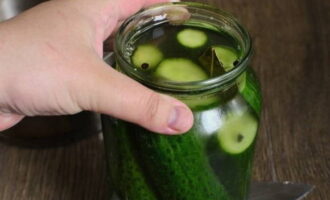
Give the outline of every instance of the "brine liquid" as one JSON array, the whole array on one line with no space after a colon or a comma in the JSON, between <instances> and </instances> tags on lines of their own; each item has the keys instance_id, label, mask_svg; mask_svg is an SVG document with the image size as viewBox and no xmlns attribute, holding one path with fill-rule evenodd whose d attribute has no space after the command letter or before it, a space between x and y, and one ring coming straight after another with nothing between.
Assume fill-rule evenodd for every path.
<instances>
[{"instance_id":1,"label":"brine liquid","mask_svg":"<svg viewBox=\"0 0 330 200\"><path fill-rule=\"evenodd\" d=\"M139 36L137 40L134 44L135 47L142 45L150 44L156 46L163 54L163 60L170 58L184 58L188 59L201 66L199 59L208 48L216 46L225 46L230 47L238 51L238 55L241 50L240 47L233 37L230 36L224 32L219 33L213 30L206 29L198 27L180 26L175 26L168 24L164 24L159 26L154 27L148 30ZM187 28L192 30L196 30L204 32L207 36L207 40L205 44L200 47L196 48L190 48L186 47L179 42L177 38L177 34ZM154 70L149 71L145 70L146 73L154 72Z\"/></svg>"}]
</instances>

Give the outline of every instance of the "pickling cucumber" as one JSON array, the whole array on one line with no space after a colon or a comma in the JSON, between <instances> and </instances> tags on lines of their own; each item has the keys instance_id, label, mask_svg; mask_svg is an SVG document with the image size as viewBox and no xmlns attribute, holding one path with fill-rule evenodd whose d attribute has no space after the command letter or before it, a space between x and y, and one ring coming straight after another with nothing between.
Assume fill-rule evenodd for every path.
<instances>
[{"instance_id":1,"label":"pickling cucumber","mask_svg":"<svg viewBox=\"0 0 330 200\"><path fill-rule=\"evenodd\" d=\"M198 48L204 46L207 42L208 39L206 34L202 31L188 28L181 31L177 34L177 39L179 43L185 47L190 48Z\"/></svg>"},{"instance_id":2,"label":"pickling cucumber","mask_svg":"<svg viewBox=\"0 0 330 200\"><path fill-rule=\"evenodd\" d=\"M145 44L147 45L141 45L137 47L133 54L132 58L131 58L134 65L137 67L144 69L151 69L155 67L160 63L163 58L163 54L156 46L149 44Z\"/></svg>"},{"instance_id":3,"label":"pickling cucumber","mask_svg":"<svg viewBox=\"0 0 330 200\"><path fill-rule=\"evenodd\" d=\"M106 142L110 143L106 145L107 151L107 156L109 160L108 167L111 176L110 182L111 186L116 188L119 196L123 194L126 196L120 196L120 199L130 199L157 200L155 195L148 183L144 175L141 167L138 162L137 155L131 141L129 137L130 133L126 129L125 122L113 119L108 119L102 118L102 125L104 130L108 130L104 134L104 138Z\"/></svg>"},{"instance_id":4,"label":"pickling cucumber","mask_svg":"<svg viewBox=\"0 0 330 200\"><path fill-rule=\"evenodd\" d=\"M149 183L159 200L204 200L208 199L217 200L229 200L230 198L221 183L217 179L212 168L210 167L202 141L195 132L197 128L194 128L185 134L176 136L169 136L152 133L140 127L133 125L128 125L129 129L128 130L132 137L132 141L134 141L135 147L138 150L140 162L145 176L149 181Z\"/></svg>"},{"instance_id":5,"label":"pickling cucumber","mask_svg":"<svg viewBox=\"0 0 330 200\"><path fill-rule=\"evenodd\" d=\"M219 129L218 134L218 138L221 148L226 152L230 154L239 154L245 151L253 142L257 133L258 126L258 122L252 114L246 112L242 114L233 114L229 115L223 126Z\"/></svg>"},{"instance_id":6,"label":"pickling cucumber","mask_svg":"<svg viewBox=\"0 0 330 200\"><path fill-rule=\"evenodd\" d=\"M246 72L242 73L237 79L237 85L240 92L241 92L245 89L246 83Z\"/></svg>"},{"instance_id":7,"label":"pickling cucumber","mask_svg":"<svg viewBox=\"0 0 330 200\"><path fill-rule=\"evenodd\" d=\"M204 80L208 78L207 74L203 71L201 67L190 60L189 59L181 58L170 58L162 61L157 68L155 72L156 77L171 81L184 82L197 81Z\"/></svg>"},{"instance_id":8,"label":"pickling cucumber","mask_svg":"<svg viewBox=\"0 0 330 200\"><path fill-rule=\"evenodd\" d=\"M235 66L235 64L234 63L238 61L238 52L234 48L226 46L215 46L214 49L217 57L222 64L225 71L228 71L234 68ZM237 79L237 85L240 92L241 92L245 89L246 83L246 72L243 72Z\"/></svg>"},{"instance_id":9,"label":"pickling cucumber","mask_svg":"<svg viewBox=\"0 0 330 200\"><path fill-rule=\"evenodd\" d=\"M213 95L198 96L198 97L178 99L185 103L188 107L194 111L198 110L202 110L213 105L217 105L220 103L220 99L218 95L217 95L211 94Z\"/></svg>"},{"instance_id":10,"label":"pickling cucumber","mask_svg":"<svg viewBox=\"0 0 330 200\"><path fill-rule=\"evenodd\" d=\"M227 71L231 70L234 66L234 62L237 61L238 57L238 52L233 48L226 46L215 46L214 49L218 58L221 62L226 71Z\"/></svg>"},{"instance_id":11,"label":"pickling cucumber","mask_svg":"<svg viewBox=\"0 0 330 200\"><path fill-rule=\"evenodd\" d=\"M220 181L224 186L229 195L232 197L230 200L239 200L246 199L246 194L248 193L251 174L253 152L254 152L255 141L243 152L239 154L232 155L225 152L219 151L219 144L217 141L217 134L214 134L208 141L209 157L210 165L211 165ZM218 152L219 153L213 153Z\"/></svg>"},{"instance_id":12,"label":"pickling cucumber","mask_svg":"<svg viewBox=\"0 0 330 200\"><path fill-rule=\"evenodd\" d=\"M261 108L262 104L261 99L260 86L258 81L253 71L249 68L248 68L246 72L243 73L245 74L244 81L244 87L239 85L243 83L238 83L239 90L242 95L259 117L261 113ZM240 78L237 80L241 81L244 80ZM241 77L243 75L242 73Z\"/></svg>"}]
</instances>

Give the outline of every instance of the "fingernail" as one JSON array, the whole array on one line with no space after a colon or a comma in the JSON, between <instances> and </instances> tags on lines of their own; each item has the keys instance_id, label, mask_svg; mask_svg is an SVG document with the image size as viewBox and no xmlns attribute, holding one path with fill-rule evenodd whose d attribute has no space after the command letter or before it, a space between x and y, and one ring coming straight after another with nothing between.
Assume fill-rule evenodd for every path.
<instances>
[{"instance_id":1,"label":"fingernail","mask_svg":"<svg viewBox=\"0 0 330 200\"><path fill-rule=\"evenodd\" d=\"M181 25L191 18L191 14L186 8L180 7L175 7L173 8L169 8L164 10L164 11L167 15L167 18L170 24L175 25Z\"/></svg>"},{"instance_id":2,"label":"fingernail","mask_svg":"<svg viewBox=\"0 0 330 200\"><path fill-rule=\"evenodd\" d=\"M168 125L169 129L168 132L171 133L180 133L188 131L191 127L193 122L192 123L193 120L191 111L185 107L181 106L175 106L170 113L170 115L168 121Z\"/></svg>"},{"instance_id":3,"label":"fingernail","mask_svg":"<svg viewBox=\"0 0 330 200\"><path fill-rule=\"evenodd\" d=\"M6 130L7 129L13 126L23 119L24 116L13 114L8 113L4 113L0 112L0 131Z\"/></svg>"}]
</instances>

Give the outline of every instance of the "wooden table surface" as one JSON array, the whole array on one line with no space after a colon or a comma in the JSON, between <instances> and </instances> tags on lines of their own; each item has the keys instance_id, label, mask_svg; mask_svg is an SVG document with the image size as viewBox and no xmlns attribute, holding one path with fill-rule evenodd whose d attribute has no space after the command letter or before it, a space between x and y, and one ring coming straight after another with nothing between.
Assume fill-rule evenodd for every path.
<instances>
[{"instance_id":1,"label":"wooden table surface","mask_svg":"<svg viewBox=\"0 0 330 200\"><path fill-rule=\"evenodd\" d=\"M255 53L253 64L262 84L264 103L261 132L255 157L254 180L275 181L292 181L312 184L317 187L307 199L314 200L326 200L330 198L330 74L330 1L324 0L280 0L276 1L266 0L203 0L233 13L247 28L251 34L254 41ZM106 199L106 174L103 147L98 134L80 142L63 147L46 149L29 149L0 144L0 200L71 200L75 199L98 200Z\"/></svg>"}]
</instances>

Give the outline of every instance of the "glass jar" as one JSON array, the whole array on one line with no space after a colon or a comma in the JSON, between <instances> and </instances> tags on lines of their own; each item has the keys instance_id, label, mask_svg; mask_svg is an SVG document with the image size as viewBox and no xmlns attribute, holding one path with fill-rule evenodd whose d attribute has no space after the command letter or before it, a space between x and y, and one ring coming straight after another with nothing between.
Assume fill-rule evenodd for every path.
<instances>
[{"instance_id":1,"label":"glass jar","mask_svg":"<svg viewBox=\"0 0 330 200\"><path fill-rule=\"evenodd\" d=\"M111 187L115 190L112 199L129 200L184 199L195 200L242 200L247 199L251 174L252 163L261 108L261 97L259 85L254 73L250 66L251 54L251 40L247 32L230 14L207 5L186 2L162 4L143 10L126 20L118 31L116 39L115 53L118 70L154 90L174 97L186 103L194 113L194 125L188 132L182 135L170 136L153 133L137 125L103 115L102 121ZM179 22L187 26L201 28L219 32L224 32L234 38L240 51L238 60L233 68L219 76L200 81L184 82L156 81L141 70L133 66L130 57L137 39L152 27L168 23L174 19L178 22L180 18L186 16L190 18Z\"/></svg>"}]
</instances>

